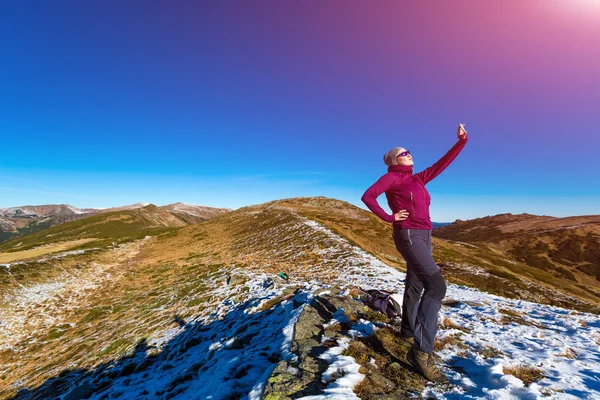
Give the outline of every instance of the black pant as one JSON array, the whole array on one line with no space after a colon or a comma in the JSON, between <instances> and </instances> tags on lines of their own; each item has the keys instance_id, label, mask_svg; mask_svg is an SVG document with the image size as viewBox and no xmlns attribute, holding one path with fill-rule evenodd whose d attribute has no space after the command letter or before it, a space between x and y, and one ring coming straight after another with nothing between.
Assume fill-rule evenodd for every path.
<instances>
[{"instance_id":1,"label":"black pant","mask_svg":"<svg viewBox=\"0 0 600 400\"><path fill-rule=\"evenodd\" d=\"M432 257L431 240L431 230L413 229L404 229L394 226L394 244L407 263L407 272L402 310L401 333L405 336L414 338L421 351L432 354L437 328L438 313L440 309L442 300L446 292L446 284L437 265Z\"/></svg>"}]
</instances>

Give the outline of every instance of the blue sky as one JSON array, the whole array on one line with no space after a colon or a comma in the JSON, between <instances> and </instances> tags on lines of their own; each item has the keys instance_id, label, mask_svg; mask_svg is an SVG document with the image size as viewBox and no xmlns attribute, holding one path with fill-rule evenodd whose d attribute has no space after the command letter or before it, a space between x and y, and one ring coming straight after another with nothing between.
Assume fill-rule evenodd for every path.
<instances>
[{"instance_id":1,"label":"blue sky","mask_svg":"<svg viewBox=\"0 0 600 400\"><path fill-rule=\"evenodd\" d=\"M382 1L376 5L356 1L306 2L130 2L101 1L5 2L0 5L0 40L4 60L0 65L0 132L2 145L0 167L0 207L34 204L66 203L81 207L109 207L144 201L161 205L180 201L210 206L235 208L281 198L301 196L329 196L361 206L360 195L386 171L382 156L390 147L403 146L413 151L417 171L432 164L455 143L457 122L465 122L471 140L457 160L427 187L433 196L431 211L433 221L450 221L508 212L562 216L600 213L600 157L596 157L600 142L600 80L596 77L600 66L600 7L559 9L560 2L513 1L498 9L477 1L459 0L450 7L448 2L425 1L414 4Z\"/></svg>"}]
</instances>

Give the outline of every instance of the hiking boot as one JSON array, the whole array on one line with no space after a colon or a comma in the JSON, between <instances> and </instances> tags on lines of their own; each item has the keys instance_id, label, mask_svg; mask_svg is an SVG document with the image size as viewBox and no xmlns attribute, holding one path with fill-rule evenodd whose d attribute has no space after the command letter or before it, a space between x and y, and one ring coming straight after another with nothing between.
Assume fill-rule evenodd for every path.
<instances>
[{"instance_id":1,"label":"hiking boot","mask_svg":"<svg viewBox=\"0 0 600 400\"><path fill-rule=\"evenodd\" d=\"M420 372L428 379L434 382L439 382L443 383L449 381L445 374L441 371L439 369L434 363L433 356L419 350L417 346L413 345L406 355L407 361Z\"/></svg>"},{"instance_id":2,"label":"hiking boot","mask_svg":"<svg viewBox=\"0 0 600 400\"><path fill-rule=\"evenodd\" d=\"M428 362L428 366L430 369L430 371L433 370L439 380L436 380L436 382L440 382L444 383L448 382L448 378L435 364L434 357L433 355L429 355ZM433 380L435 379L429 378Z\"/></svg>"}]
</instances>

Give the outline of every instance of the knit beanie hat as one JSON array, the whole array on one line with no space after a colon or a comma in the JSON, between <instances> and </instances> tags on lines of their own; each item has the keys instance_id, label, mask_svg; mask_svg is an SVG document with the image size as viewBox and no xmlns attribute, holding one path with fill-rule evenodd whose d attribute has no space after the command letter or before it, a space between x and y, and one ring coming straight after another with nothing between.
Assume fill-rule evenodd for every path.
<instances>
[{"instance_id":1,"label":"knit beanie hat","mask_svg":"<svg viewBox=\"0 0 600 400\"><path fill-rule=\"evenodd\" d=\"M383 158L384 162L387 166L390 166L397 165L396 160L397 156L402 152L403 148L401 147L395 147L390 150L385 154Z\"/></svg>"}]
</instances>

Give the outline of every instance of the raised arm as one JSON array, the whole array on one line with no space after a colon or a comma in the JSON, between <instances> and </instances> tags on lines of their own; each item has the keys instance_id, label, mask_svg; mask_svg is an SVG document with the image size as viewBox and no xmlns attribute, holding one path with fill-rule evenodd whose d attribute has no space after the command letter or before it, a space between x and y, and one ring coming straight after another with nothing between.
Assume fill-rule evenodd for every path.
<instances>
[{"instance_id":1,"label":"raised arm","mask_svg":"<svg viewBox=\"0 0 600 400\"><path fill-rule=\"evenodd\" d=\"M436 163L415 175L425 184L431 181L447 168L458 155L467 143L468 139L467 133L464 129L463 125L459 124L457 135L458 135L458 142L439 160Z\"/></svg>"},{"instance_id":2,"label":"raised arm","mask_svg":"<svg viewBox=\"0 0 600 400\"><path fill-rule=\"evenodd\" d=\"M387 174L382 177L370 187L368 188L361 198L365 205L376 215L381 219L385 221L390 223L394 222L394 216L386 213L380 206L377 201L377 197L379 196L390 188L394 182L394 178L391 174Z\"/></svg>"}]
</instances>

